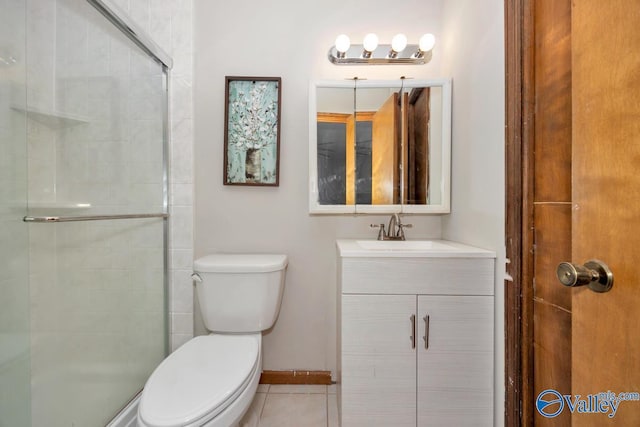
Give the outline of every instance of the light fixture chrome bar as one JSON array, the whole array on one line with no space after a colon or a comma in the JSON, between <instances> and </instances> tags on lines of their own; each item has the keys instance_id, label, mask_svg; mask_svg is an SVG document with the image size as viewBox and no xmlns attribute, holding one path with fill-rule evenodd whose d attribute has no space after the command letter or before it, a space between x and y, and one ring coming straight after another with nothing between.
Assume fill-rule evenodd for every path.
<instances>
[{"instance_id":1,"label":"light fixture chrome bar","mask_svg":"<svg viewBox=\"0 0 640 427\"><path fill-rule=\"evenodd\" d=\"M379 45L371 54L368 58L363 57L364 46L360 44L350 45L348 50L343 54L337 51L335 45L329 50L328 55L329 61L336 65L364 65L368 64L381 65L387 64L390 65L397 65L401 64L408 65L422 65L428 63L431 59L432 55L432 51L424 52L420 51L418 44L408 44L402 52L396 52L394 57L389 53L392 52L391 45L385 44Z\"/></svg>"},{"instance_id":2,"label":"light fixture chrome bar","mask_svg":"<svg viewBox=\"0 0 640 427\"><path fill-rule=\"evenodd\" d=\"M66 217L62 216L37 216L39 217L25 216L23 219L24 222L49 223L68 222L84 221L107 220L132 219L151 218L167 218L170 216L166 213L150 213L148 214L127 214L105 215L79 216L70 216Z\"/></svg>"},{"instance_id":3,"label":"light fixture chrome bar","mask_svg":"<svg viewBox=\"0 0 640 427\"><path fill-rule=\"evenodd\" d=\"M87 2L93 6L128 37L148 54L171 70L173 63L172 58L158 45L152 40L150 36L135 23L128 15L112 2L108 0L87 0Z\"/></svg>"}]
</instances>

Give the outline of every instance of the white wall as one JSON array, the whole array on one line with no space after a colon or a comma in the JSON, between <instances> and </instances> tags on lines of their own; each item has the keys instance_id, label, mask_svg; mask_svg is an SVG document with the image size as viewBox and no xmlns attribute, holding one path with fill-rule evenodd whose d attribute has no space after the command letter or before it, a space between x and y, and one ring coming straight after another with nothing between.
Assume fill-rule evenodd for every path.
<instances>
[{"instance_id":1,"label":"white wall","mask_svg":"<svg viewBox=\"0 0 640 427\"><path fill-rule=\"evenodd\" d=\"M395 79L400 77L431 78L441 77L442 48L437 45L432 61L425 66L338 67L327 61L327 53L339 33L347 33L354 43L360 43L366 32L377 32L382 42L389 43L395 33L404 32L414 44L423 33L432 31L440 41L441 31L441 0L351 1L302 2L295 0L213 2L204 0L194 0L194 43L195 195L195 257L218 251L256 252L279 252L287 254L290 258L281 313L275 327L264 338L264 369L335 369L335 334L336 267L334 242L338 238L360 237L373 238L377 233L368 224L387 221L386 216L309 216L308 211L308 87L311 79L342 79L357 76L362 78ZM278 76L282 78L282 100L280 186L276 188L223 186L224 76ZM441 237L441 218L437 216L420 216L405 219L414 224L409 237Z\"/></svg>"},{"instance_id":2,"label":"white wall","mask_svg":"<svg viewBox=\"0 0 640 427\"><path fill-rule=\"evenodd\" d=\"M443 237L493 249L499 254L496 270L496 425L502 425L504 404L503 291L504 252L504 73L503 2L495 0L480 2L472 0L417 0L353 2L330 0L320 3L291 0L215 2L203 0L113 0L126 9L177 61L172 74L172 164L173 172L172 297L173 342L175 347L191 336L192 290L189 274L194 251L196 257L216 251L270 251L287 253L291 258L282 310L276 326L265 338L265 369L335 369L335 238L374 236L367 224L387 220L383 217L330 216L316 217L307 215L308 81L315 79L339 79L357 77L393 79L402 75L418 78L452 77L454 82L452 215L441 217L414 217L407 220L418 226L411 230L411 237ZM277 188L243 188L222 186L224 75L282 76L281 185ZM325 56L338 33L347 33L356 44L369 31L375 31L386 42L397 32L405 32L412 43L424 32L434 32L438 40L432 61L425 66L336 67ZM194 249L191 245L192 184L191 158L195 156L196 203ZM193 125L191 99L193 82L197 90L194 96L195 144L191 145ZM191 14L195 28L191 46ZM192 79L191 63L194 50L194 75Z\"/></svg>"},{"instance_id":3,"label":"white wall","mask_svg":"<svg viewBox=\"0 0 640 427\"><path fill-rule=\"evenodd\" d=\"M444 53L442 70L444 74L453 78L452 185L452 214L443 218L443 237L491 249L497 253L495 293L495 407L494 426L502 425L504 421L504 265L505 258L504 239L505 206L504 181L504 105L504 2L500 0L447 0L445 4L442 17Z\"/></svg>"}]
</instances>

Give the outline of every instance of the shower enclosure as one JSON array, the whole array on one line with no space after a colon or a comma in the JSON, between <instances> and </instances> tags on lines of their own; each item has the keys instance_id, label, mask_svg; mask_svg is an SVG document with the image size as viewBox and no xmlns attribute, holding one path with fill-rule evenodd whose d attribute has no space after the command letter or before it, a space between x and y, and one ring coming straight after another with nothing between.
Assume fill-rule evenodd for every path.
<instances>
[{"instance_id":1,"label":"shower enclosure","mask_svg":"<svg viewBox=\"0 0 640 427\"><path fill-rule=\"evenodd\" d=\"M167 74L172 61L107 0L0 0L0 427L104 426L140 391L151 372L168 353L167 286Z\"/></svg>"}]
</instances>

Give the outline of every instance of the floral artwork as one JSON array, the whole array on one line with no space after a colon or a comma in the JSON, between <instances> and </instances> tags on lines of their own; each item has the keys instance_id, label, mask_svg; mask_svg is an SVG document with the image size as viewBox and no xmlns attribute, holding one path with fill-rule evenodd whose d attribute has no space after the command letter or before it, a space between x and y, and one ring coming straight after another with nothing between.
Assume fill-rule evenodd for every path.
<instances>
[{"instance_id":1,"label":"floral artwork","mask_svg":"<svg viewBox=\"0 0 640 427\"><path fill-rule=\"evenodd\" d=\"M281 78L235 77L226 77L225 136L225 157L224 184L277 186L279 182L278 176L279 168L280 94Z\"/></svg>"}]
</instances>

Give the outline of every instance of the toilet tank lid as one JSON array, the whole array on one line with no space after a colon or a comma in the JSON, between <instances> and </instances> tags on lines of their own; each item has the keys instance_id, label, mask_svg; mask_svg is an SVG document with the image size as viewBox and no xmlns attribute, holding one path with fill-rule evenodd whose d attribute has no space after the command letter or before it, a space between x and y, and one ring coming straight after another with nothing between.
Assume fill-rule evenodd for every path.
<instances>
[{"instance_id":1,"label":"toilet tank lid","mask_svg":"<svg viewBox=\"0 0 640 427\"><path fill-rule=\"evenodd\" d=\"M283 270L287 266L288 260L287 255L277 254L213 254L199 258L194 261L194 271L205 273L211 272L232 273L254 273L271 272Z\"/></svg>"}]
</instances>

